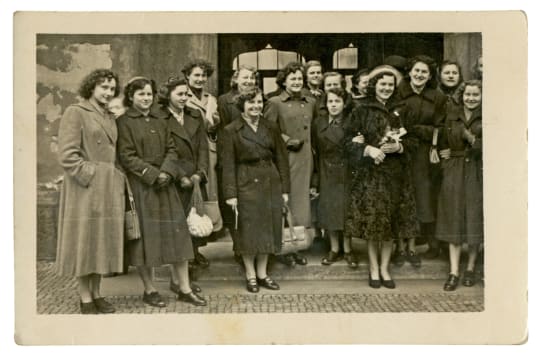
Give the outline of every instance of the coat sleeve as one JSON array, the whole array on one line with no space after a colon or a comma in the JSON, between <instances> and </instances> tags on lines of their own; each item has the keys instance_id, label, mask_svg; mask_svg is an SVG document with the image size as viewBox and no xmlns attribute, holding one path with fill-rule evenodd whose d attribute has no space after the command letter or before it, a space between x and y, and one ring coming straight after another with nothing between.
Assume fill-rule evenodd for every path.
<instances>
[{"instance_id":1,"label":"coat sleeve","mask_svg":"<svg viewBox=\"0 0 540 358\"><path fill-rule=\"evenodd\" d=\"M314 120L312 124L311 129L311 141L313 157L313 164L314 162L312 177L311 175L310 186L312 188L319 188L319 145L317 133L318 131L318 120Z\"/></svg>"},{"instance_id":2,"label":"coat sleeve","mask_svg":"<svg viewBox=\"0 0 540 358\"><path fill-rule=\"evenodd\" d=\"M277 125L271 129L273 135L273 139L275 143L275 149L274 158L276 166L280 176L281 181L282 193L290 193L290 170L288 158L288 152L279 132Z\"/></svg>"},{"instance_id":3,"label":"coat sleeve","mask_svg":"<svg viewBox=\"0 0 540 358\"><path fill-rule=\"evenodd\" d=\"M445 115L446 111L446 98L443 94L439 96L436 96L434 104L434 114L432 119L431 124L419 124L413 125L412 130L415 135L422 141L431 143L433 139L433 133L435 128L438 128L444 124Z\"/></svg>"},{"instance_id":4,"label":"coat sleeve","mask_svg":"<svg viewBox=\"0 0 540 358\"><path fill-rule=\"evenodd\" d=\"M196 134L198 137L199 148L198 146L197 167L196 172L201 178L202 183L206 183L208 179L207 175L208 171L209 163L209 149L208 144L207 137L204 130L204 125L203 127L202 122L198 129Z\"/></svg>"},{"instance_id":5,"label":"coat sleeve","mask_svg":"<svg viewBox=\"0 0 540 358\"><path fill-rule=\"evenodd\" d=\"M118 133L117 150L120 163L126 171L138 176L146 185L152 185L159 175L160 170L152 165L146 162L139 157L137 153L132 131L128 123L130 119L126 117L120 117L117 121Z\"/></svg>"},{"instance_id":6,"label":"coat sleeve","mask_svg":"<svg viewBox=\"0 0 540 358\"><path fill-rule=\"evenodd\" d=\"M179 165L178 154L176 150L176 146L174 140L170 132L167 127L165 130L166 136L166 142L167 144L165 149L166 151L165 156L163 162L160 167L160 171L164 172L170 175L174 178L178 177L179 173Z\"/></svg>"},{"instance_id":7,"label":"coat sleeve","mask_svg":"<svg viewBox=\"0 0 540 358\"><path fill-rule=\"evenodd\" d=\"M286 143L291 137L285 134L282 129L281 119L279 115L279 110L278 105L275 101L271 100L269 100L264 108L264 118L273 123L277 124L279 131L284 142Z\"/></svg>"},{"instance_id":8,"label":"coat sleeve","mask_svg":"<svg viewBox=\"0 0 540 358\"><path fill-rule=\"evenodd\" d=\"M365 161L364 152L366 147L366 143L356 143L351 140L360 133L366 137L366 133L363 133L362 119L367 114L365 107L359 107L352 112L352 113L346 120L344 127L344 147L349 159L349 163L353 169L354 168L360 166Z\"/></svg>"},{"instance_id":9,"label":"coat sleeve","mask_svg":"<svg viewBox=\"0 0 540 358\"><path fill-rule=\"evenodd\" d=\"M223 163L222 161L223 173L222 177L223 195L225 200L233 198L237 198L236 163L235 151L232 132L226 129L225 128L221 139L223 154L222 152Z\"/></svg>"},{"instance_id":10,"label":"coat sleeve","mask_svg":"<svg viewBox=\"0 0 540 358\"><path fill-rule=\"evenodd\" d=\"M59 162L62 167L69 176L74 178L82 187L87 187L95 174L96 168L96 164L85 159L83 155L82 142L82 133L83 129L81 109L74 107L68 107L65 112L60 123L58 138L59 144Z\"/></svg>"}]
</instances>

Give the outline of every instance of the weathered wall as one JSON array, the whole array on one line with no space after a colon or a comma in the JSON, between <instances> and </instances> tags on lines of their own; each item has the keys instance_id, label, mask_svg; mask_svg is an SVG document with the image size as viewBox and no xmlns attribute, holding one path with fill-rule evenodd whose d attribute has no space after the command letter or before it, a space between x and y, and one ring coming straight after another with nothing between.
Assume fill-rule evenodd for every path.
<instances>
[{"instance_id":1,"label":"weathered wall","mask_svg":"<svg viewBox=\"0 0 540 358\"><path fill-rule=\"evenodd\" d=\"M473 67L478 56L482 54L482 40L481 33L454 33L450 34L445 34L444 39L444 59L455 60L461 65L464 79L468 80L473 78Z\"/></svg>"},{"instance_id":2,"label":"weathered wall","mask_svg":"<svg viewBox=\"0 0 540 358\"><path fill-rule=\"evenodd\" d=\"M149 77L160 83L166 80L169 76L180 74L180 70L190 59L199 58L207 59L217 67L217 35L200 34L182 35L171 34L141 35L37 35L37 53L36 57L37 67L37 137L38 183L50 182L62 173L56 161L56 145L59 120L66 107L77 102L77 89L83 77L95 68L109 68L119 74L121 85L135 75L141 75ZM217 92L217 73L209 79L209 90L213 93Z\"/></svg>"}]
</instances>

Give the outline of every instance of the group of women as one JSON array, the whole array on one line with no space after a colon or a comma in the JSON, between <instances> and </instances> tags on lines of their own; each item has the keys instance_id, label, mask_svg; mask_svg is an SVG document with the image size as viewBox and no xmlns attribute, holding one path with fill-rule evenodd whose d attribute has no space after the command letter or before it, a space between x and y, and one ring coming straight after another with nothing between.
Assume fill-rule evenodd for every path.
<instances>
[{"instance_id":1,"label":"group of women","mask_svg":"<svg viewBox=\"0 0 540 358\"><path fill-rule=\"evenodd\" d=\"M321 263L328 266L343 258L352 269L358 267L358 259L352 249L351 238L367 239L370 287L396 287L389 270L394 244L398 244L392 261L399 266L408 261L415 267L422 266L416 247L418 237L429 244L428 258L440 255L443 241L448 243L450 273L443 289L452 291L458 286L461 245L468 245L469 256L462 285L475 285L474 269L479 245L483 242L481 112L482 86L480 80L463 81L459 64L447 60L438 67L427 55L411 58L404 74L388 64L358 71L349 94L344 77L336 72L324 73L318 61L288 63L277 75L278 90L264 96L257 83L257 69L241 65L231 80L231 91L215 99L204 87L214 68L204 60L191 61L182 70L183 78L172 77L158 88L150 78L134 77L127 82L123 96L124 112L112 104L120 93L118 75L108 70L95 70L83 80L79 92L82 101L66 109L59 128L59 159L65 173L60 205L57 263L57 273L78 277L81 313L112 313L116 309L100 295L101 275L123 271L126 264L136 266L144 286L143 302L160 308L168 304L152 283L150 267L171 265L170 289L177 294L178 299L196 305L207 305L199 286L190 281L189 264L207 267L210 261L197 250L208 240L191 237L185 218L191 209L193 188L200 185L204 198L219 200L222 217L232 236L235 256L245 267L246 290L257 293L260 287L278 291L280 285L267 274L270 254L289 266L308 264L302 252L280 255L284 213L289 212L294 221L288 225L310 227L329 240L330 250ZM124 238L124 217L127 196L132 193L140 220L141 237L132 241Z\"/></svg>"}]
</instances>

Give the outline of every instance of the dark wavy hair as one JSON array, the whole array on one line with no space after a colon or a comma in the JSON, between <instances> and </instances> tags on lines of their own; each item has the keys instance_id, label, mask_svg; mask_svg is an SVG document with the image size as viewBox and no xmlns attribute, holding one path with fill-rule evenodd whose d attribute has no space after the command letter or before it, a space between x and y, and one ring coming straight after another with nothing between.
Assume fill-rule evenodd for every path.
<instances>
[{"instance_id":1,"label":"dark wavy hair","mask_svg":"<svg viewBox=\"0 0 540 358\"><path fill-rule=\"evenodd\" d=\"M325 105L324 103L325 108L327 108L327 104L328 94L333 94L339 97L343 100L344 104L343 114L343 118L346 118L351 112L354 106L354 103L349 99L349 95L347 91L345 89L339 88L332 88L327 91L325 97L324 95L325 101Z\"/></svg>"},{"instance_id":2,"label":"dark wavy hair","mask_svg":"<svg viewBox=\"0 0 540 358\"><path fill-rule=\"evenodd\" d=\"M191 73L194 68L198 67L202 69L205 74L209 77L214 73L214 69L213 65L209 62L203 59L196 59L189 62L182 68L181 72L183 73L185 77L188 77Z\"/></svg>"},{"instance_id":3,"label":"dark wavy hair","mask_svg":"<svg viewBox=\"0 0 540 358\"><path fill-rule=\"evenodd\" d=\"M133 102L132 98L137 90L143 89L146 85L150 85L154 96L155 101L156 90L156 86L154 81L150 79L143 77L135 77L129 81L126 85L124 89L124 96L123 103L126 108L132 106Z\"/></svg>"},{"instance_id":4,"label":"dark wavy hair","mask_svg":"<svg viewBox=\"0 0 540 358\"><path fill-rule=\"evenodd\" d=\"M118 75L110 70L106 69L96 69L86 76L82 81L78 90L80 96L85 99L89 99L92 95L96 85L100 84L108 80L114 79L116 83L114 97L118 96L120 92L120 85Z\"/></svg>"},{"instance_id":5,"label":"dark wavy hair","mask_svg":"<svg viewBox=\"0 0 540 358\"><path fill-rule=\"evenodd\" d=\"M479 88L481 93L482 93L482 81L480 80L474 79L476 80L472 80L464 81L459 87L456 91L456 93L459 104L463 105L463 94L465 90L466 87L469 86L477 87Z\"/></svg>"},{"instance_id":6,"label":"dark wavy hair","mask_svg":"<svg viewBox=\"0 0 540 358\"><path fill-rule=\"evenodd\" d=\"M253 74L255 78L255 86L258 86L259 82L257 69L255 67L248 65L243 64L238 67L238 68L233 74L230 81L230 85L232 89L237 90L238 88L238 77L240 73L241 70L247 70L253 73Z\"/></svg>"},{"instance_id":7,"label":"dark wavy hair","mask_svg":"<svg viewBox=\"0 0 540 358\"><path fill-rule=\"evenodd\" d=\"M187 79L175 77L170 77L167 81L160 86L157 92L157 103L165 107L169 105L170 97L171 92L175 90L176 87L183 85L188 85Z\"/></svg>"},{"instance_id":8,"label":"dark wavy hair","mask_svg":"<svg viewBox=\"0 0 540 358\"><path fill-rule=\"evenodd\" d=\"M330 77L339 76L341 79L340 83L342 89L346 89L346 88L347 85L345 77L340 73L331 71L333 72L326 72L323 74L322 85L323 90L324 90L325 82L328 77Z\"/></svg>"},{"instance_id":9,"label":"dark wavy hair","mask_svg":"<svg viewBox=\"0 0 540 358\"><path fill-rule=\"evenodd\" d=\"M244 103L253 99L258 95L264 96L260 88L256 87L251 90L246 92L244 92L236 96L236 100L235 102L236 106L240 111L242 114L244 111Z\"/></svg>"},{"instance_id":10,"label":"dark wavy hair","mask_svg":"<svg viewBox=\"0 0 540 358\"><path fill-rule=\"evenodd\" d=\"M463 74L461 66L457 61L449 60L444 60L439 67L438 72L438 80L440 84L442 84L441 77L442 72L445 66L454 65L457 67L459 74L459 79L457 85L454 87L458 87L463 81Z\"/></svg>"},{"instance_id":11,"label":"dark wavy hair","mask_svg":"<svg viewBox=\"0 0 540 358\"><path fill-rule=\"evenodd\" d=\"M385 76L390 76L394 78L394 86L395 84L394 92L391 97L393 97L396 92L397 86L397 79L394 73L388 70L384 70L371 77L370 79L367 88L367 96L370 97L375 97L375 91L376 85L379 80Z\"/></svg>"},{"instance_id":12,"label":"dark wavy hair","mask_svg":"<svg viewBox=\"0 0 540 358\"><path fill-rule=\"evenodd\" d=\"M352 84L351 88L351 92L355 95L359 95L358 89L356 88L356 84L357 84L360 78L360 77L369 75L369 69L365 68L363 68L356 72L352 77L351 82Z\"/></svg>"},{"instance_id":13,"label":"dark wavy hair","mask_svg":"<svg viewBox=\"0 0 540 358\"><path fill-rule=\"evenodd\" d=\"M284 89L285 87L284 83L288 75L292 73L297 73L295 72L300 71L302 74L303 79L304 77L304 66L299 62L294 61L296 62L290 62L282 69L278 71L276 78L276 83L280 88Z\"/></svg>"},{"instance_id":14,"label":"dark wavy hair","mask_svg":"<svg viewBox=\"0 0 540 358\"><path fill-rule=\"evenodd\" d=\"M418 55L409 59L406 73L406 77L410 82L410 77L409 73L416 64L420 62L426 64L428 67L431 77L426 84L426 87L431 88L437 88L437 65L434 59L428 56L424 55Z\"/></svg>"}]
</instances>

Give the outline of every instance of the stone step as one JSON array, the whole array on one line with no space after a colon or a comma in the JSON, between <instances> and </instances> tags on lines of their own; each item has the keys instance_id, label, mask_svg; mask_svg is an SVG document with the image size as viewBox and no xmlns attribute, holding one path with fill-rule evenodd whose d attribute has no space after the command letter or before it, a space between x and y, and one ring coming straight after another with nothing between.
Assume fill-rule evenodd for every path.
<instances>
[{"instance_id":1,"label":"stone step","mask_svg":"<svg viewBox=\"0 0 540 358\"><path fill-rule=\"evenodd\" d=\"M359 258L359 267L351 270L343 259L329 266L322 265L321 261L328 249L324 241L316 241L308 252L303 253L307 258L308 262L306 266L297 265L293 268L272 260L269 265L269 274L277 280L350 280L367 279L369 269L367 251L367 247L364 240L353 240L353 249ZM215 242L210 242L207 246L200 248L200 252L210 260L210 266L205 269L196 268L193 272L193 278L198 281L216 280L220 281L237 280L244 277L244 269L233 259L232 240L228 237ZM391 273L394 278L399 280L408 279L424 279L443 280L447 277L449 269L448 259L441 257L433 260L427 260L423 259L421 268L414 268L407 261L401 268L391 264ZM170 276L169 267L164 266L154 269L154 279L158 281L168 281ZM418 246L419 254L426 250L427 246Z\"/></svg>"}]
</instances>

